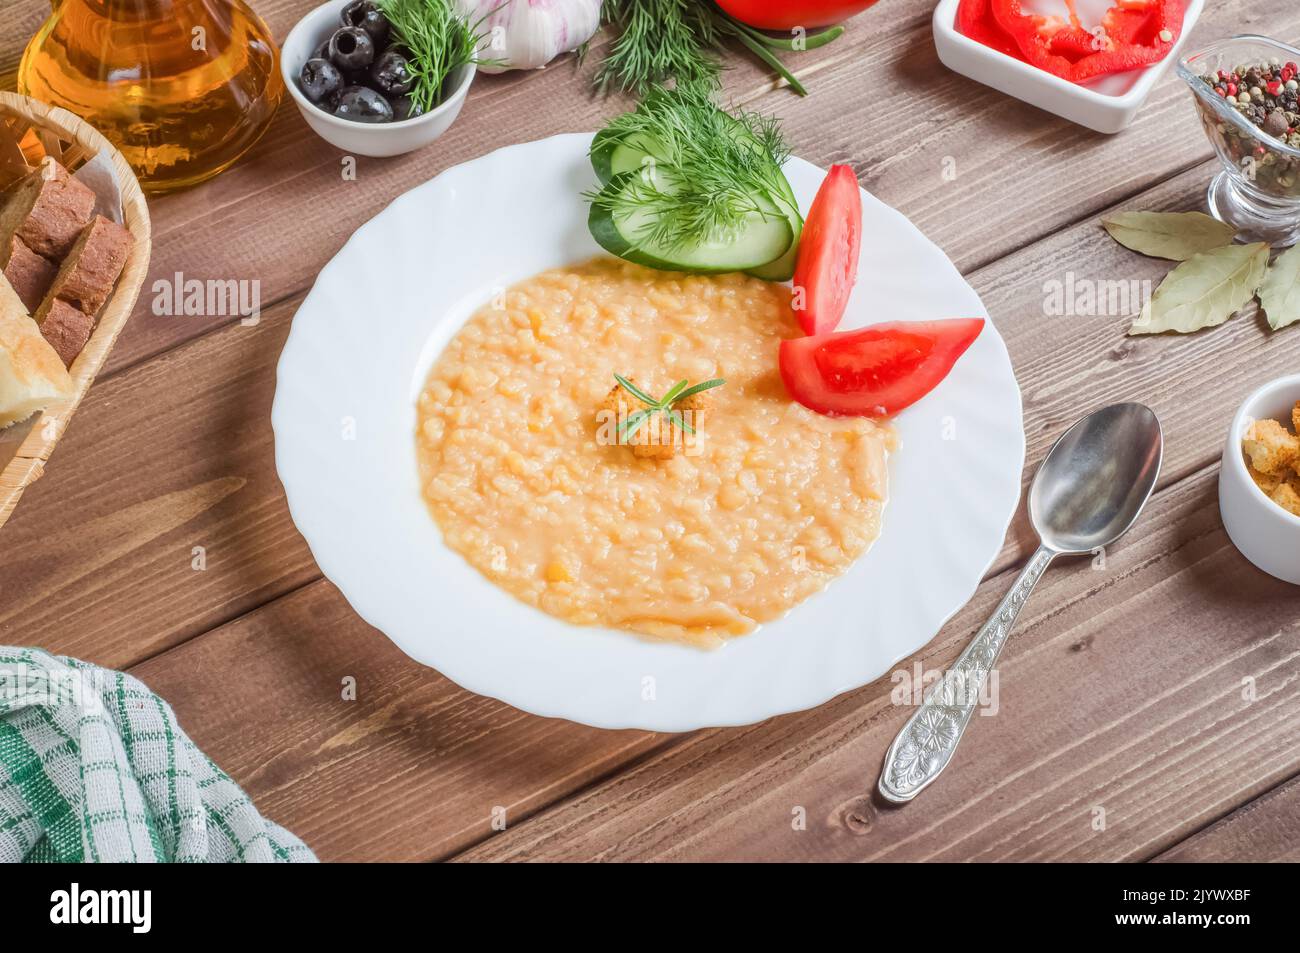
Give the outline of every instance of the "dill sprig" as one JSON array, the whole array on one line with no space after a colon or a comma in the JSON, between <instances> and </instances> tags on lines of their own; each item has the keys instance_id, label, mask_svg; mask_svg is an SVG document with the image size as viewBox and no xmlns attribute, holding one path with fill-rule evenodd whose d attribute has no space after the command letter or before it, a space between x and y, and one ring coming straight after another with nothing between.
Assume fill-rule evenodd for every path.
<instances>
[{"instance_id":1,"label":"dill sprig","mask_svg":"<svg viewBox=\"0 0 1300 953\"><path fill-rule=\"evenodd\" d=\"M642 97L654 86L675 79L680 83L716 83L721 65L719 55L721 47L710 12L696 0L605 0L602 10L604 20L615 27L619 35L596 75L596 85L603 93L615 80L623 91Z\"/></svg>"},{"instance_id":2,"label":"dill sprig","mask_svg":"<svg viewBox=\"0 0 1300 953\"><path fill-rule=\"evenodd\" d=\"M714 379L690 386L688 380L681 380L661 398L654 398L620 375L614 374L617 384L647 407L629 414L619 425L618 434L623 443L629 441L641 427L656 414L663 414L672 424L686 433L695 434L693 426L686 421L675 405L694 395L725 384L724 379Z\"/></svg>"},{"instance_id":3,"label":"dill sprig","mask_svg":"<svg viewBox=\"0 0 1300 953\"><path fill-rule=\"evenodd\" d=\"M613 84L640 97L654 86L675 80L678 84L718 83L725 38L738 42L784 79L796 94L807 95L805 87L774 53L816 49L843 34L843 26L834 26L813 34L795 38L775 36L754 28L730 16L710 0L604 0L602 17L619 32L609 54L596 74L596 85L603 93Z\"/></svg>"},{"instance_id":4,"label":"dill sprig","mask_svg":"<svg viewBox=\"0 0 1300 953\"><path fill-rule=\"evenodd\" d=\"M586 197L619 219L641 210L643 226L629 238L638 245L670 249L713 242L727 243L741 232L753 215L783 217L785 213L776 207L785 187L781 167L790 152L774 118L745 112L732 116L717 107L708 89L697 84L671 89L653 87L635 111L618 116L606 127L605 135L626 142L654 143L653 162L640 172L627 177L621 188L605 188Z\"/></svg>"},{"instance_id":5,"label":"dill sprig","mask_svg":"<svg viewBox=\"0 0 1300 953\"><path fill-rule=\"evenodd\" d=\"M452 0L377 0L378 7L392 26L398 43L409 51L408 67L415 81L409 96L421 112L428 112L440 104L448 90L444 88L449 74L466 64L491 62L477 58L477 52L486 34L481 30L483 19L473 22L455 9Z\"/></svg>"}]
</instances>

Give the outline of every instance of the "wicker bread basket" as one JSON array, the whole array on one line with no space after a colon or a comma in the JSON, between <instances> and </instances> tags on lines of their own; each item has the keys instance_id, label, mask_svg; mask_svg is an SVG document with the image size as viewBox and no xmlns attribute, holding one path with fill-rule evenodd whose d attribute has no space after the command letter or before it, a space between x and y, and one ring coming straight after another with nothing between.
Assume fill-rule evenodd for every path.
<instances>
[{"instance_id":1,"label":"wicker bread basket","mask_svg":"<svg viewBox=\"0 0 1300 953\"><path fill-rule=\"evenodd\" d=\"M0 432L0 527L8 519L26 487L37 480L76 408L96 376L133 309L149 266L151 229L147 204L134 174L120 153L95 129L71 112L10 92L0 91L0 120L21 140L29 129L34 135L26 139L63 163L72 172L102 152L110 159L117 174L122 200L123 223L135 240L115 289L101 311L89 341L69 369L74 387L70 397L50 405L44 412Z\"/></svg>"}]
</instances>

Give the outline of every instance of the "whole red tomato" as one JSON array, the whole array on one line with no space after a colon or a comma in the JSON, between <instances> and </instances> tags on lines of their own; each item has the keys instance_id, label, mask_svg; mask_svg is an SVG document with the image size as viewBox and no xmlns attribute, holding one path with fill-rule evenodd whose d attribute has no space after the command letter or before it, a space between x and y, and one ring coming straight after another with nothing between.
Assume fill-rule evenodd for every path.
<instances>
[{"instance_id":1,"label":"whole red tomato","mask_svg":"<svg viewBox=\"0 0 1300 953\"><path fill-rule=\"evenodd\" d=\"M785 2L773 2L769 0L715 0L723 10L741 22L760 29L776 31L788 31L800 26L811 30L839 23L859 13L873 5L878 0L789 0Z\"/></svg>"}]
</instances>

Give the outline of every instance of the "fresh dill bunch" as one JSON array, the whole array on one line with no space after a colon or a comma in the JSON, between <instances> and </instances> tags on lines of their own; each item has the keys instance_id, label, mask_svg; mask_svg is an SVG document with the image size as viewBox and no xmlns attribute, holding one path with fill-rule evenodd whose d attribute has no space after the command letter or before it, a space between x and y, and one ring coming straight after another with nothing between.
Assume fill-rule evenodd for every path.
<instances>
[{"instance_id":1,"label":"fresh dill bunch","mask_svg":"<svg viewBox=\"0 0 1300 953\"><path fill-rule=\"evenodd\" d=\"M639 211L643 226L629 238L639 246L656 246L667 249L732 240L743 230L752 216L784 217L785 181L781 168L790 151L774 118L744 112L731 116L716 105L708 88L698 84L671 89L652 87L636 110L613 119L604 132L617 141L652 144L652 164L620 182L621 188L606 188L587 196L594 204L621 219Z\"/></svg>"},{"instance_id":2,"label":"fresh dill bunch","mask_svg":"<svg viewBox=\"0 0 1300 953\"><path fill-rule=\"evenodd\" d=\"M376 0L379 9L392 26L397 42L409 51L408 68L415 82L408 96L421 112L429 112L443 101L447 76L465 64L481 62L476 55L485 35L481 30L482 20L472 23L468 17L457 12L451 0Z\"/></svg>"},{"instance_id":3,"label":"fresh dill bunch","mask_svg":"<svg viewBox=\"0 0 1300 953\"><path fill-rule=\"evenodd\" d=\"M697 0L605 0L602 11L604 20L615 27L619 35L596 75L596 87L604 93L613 81L624 91L642 97L654 86L675 79L681 84L718 83L721 45L712 11Z\"/></svg>"},{"instance_id":4,"label":"fresh dill bunch","mask_svg":"<svg viewBox=\"0 0 1300 953\"><path fill-rule=\"evenodd\" d=\"M602 17L619 33L596 75L596 87L606 93L612 83L640 98L653 86L675 81L680 84L710 83L716 86L722 67L721 57L727 41L741 45L780 77L799 95L808 95L805 87L776 54L816 49L838 38L845 30L837 25L809 35L779 36L750 26L727 13L711 0L604 0Z\"/></svg>"}]
</instances>

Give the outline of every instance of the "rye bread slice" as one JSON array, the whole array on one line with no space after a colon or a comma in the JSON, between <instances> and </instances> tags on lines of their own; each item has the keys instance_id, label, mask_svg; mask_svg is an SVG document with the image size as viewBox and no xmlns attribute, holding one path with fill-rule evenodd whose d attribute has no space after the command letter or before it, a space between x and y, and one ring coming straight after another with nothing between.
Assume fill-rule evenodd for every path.
<instances>
[{"instance_id":1,"label":"rye bread slice","mask_svg":"<svg viewBox=\"0 0 1300 953\"><path fill-rule=\"evenodd\" d=\"M111 293L125 263L134 239L128 230L102 216L96 216L82 230L79 237L64 260L45 297L63 300L89 316L95 316Z\"/></svg>"},{"instance_id":2,"label":"rye bread slice","mask_svg":"<svg viewBox=\"0 0 1300 953\"><path fill-rule=\"evenodd\" d=\"M15 234L6 246L0 249L0 269L30 314L37 309L48 292L58 272L58 266L33 251Z\"/></svg>"},{"instance_id":3,"label":"rye bread slice","mask_svg":"<svg viewBox=\"0 0 1300 953\"><path fill-rule=\"evenodd\" d=\"M74 244L93 213L96 197L92 190L68 174L67 170L48 155L38 167L10 191L0 213L0 246L7 244L10 238L16 235L35 253L54 261L62 261Z\"/></svg>"},{"instance_id":4,"label":"rye bread slice","mask_svg":"<svg viewBox=\"0 0 1300 953\"><path fill-rule=\"evenodd\" d=\"M94 318L81 311L71 304L58 298L47 298L34 316L42 335L60 357L66 368L70 366L89 340L94 324Z\"/></svg>"}]
</instances>

